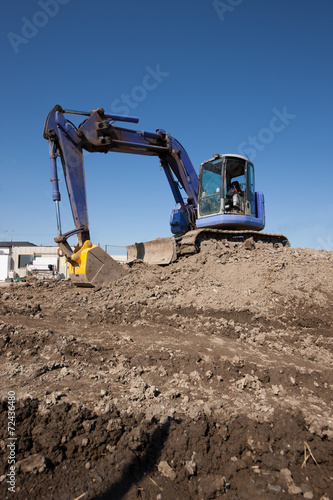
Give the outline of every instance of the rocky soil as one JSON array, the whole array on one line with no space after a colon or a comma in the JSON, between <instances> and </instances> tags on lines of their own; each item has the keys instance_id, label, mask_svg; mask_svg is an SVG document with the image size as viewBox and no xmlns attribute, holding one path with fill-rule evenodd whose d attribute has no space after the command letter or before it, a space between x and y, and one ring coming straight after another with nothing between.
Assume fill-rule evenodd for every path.
<instances>
[{"instance_id":1,"label":"rocky soil","mask_svg":"<svg viewBox=\"0 0 333 500\"><path fill-rule=\"evenodd\" d=\"M333 499L333 413L332 406L333 372L333 252L309 249L275 248L268 243L246 248L241 244L205 241L201 252L162 268L134 262L126 276L102 289L77 289L69 282L37 281L0 287L0 354L1 358L0 427L0 497L22 499L106 499L143 500L233 499ZM8 394L15 394L15 441L10 440L8 422L13 424L12 405L8 409ZM15 495L9 489L10 456L15 456Z\"/></svg>"}]
</instances>

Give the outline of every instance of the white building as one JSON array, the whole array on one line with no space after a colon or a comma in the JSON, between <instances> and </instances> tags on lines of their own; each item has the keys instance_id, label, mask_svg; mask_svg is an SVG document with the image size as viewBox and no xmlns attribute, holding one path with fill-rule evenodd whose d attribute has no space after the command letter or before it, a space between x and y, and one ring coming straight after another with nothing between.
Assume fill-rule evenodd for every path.
<instances>
[{"instance_id":1,"label":"white building","mask_svg":"<svg viewBox=\"0 0 333 500\"><path fill-rule=\"evenodd\" d=\"M4 281L8 277L10 269L11 261L11 257L10 248L8 247L0 247L0 281Z\"/></svg>"},{"instance_id":2,"label":"white building","mask_svg":"<svg viewBox=\"0 0 333 500\"><path fill-rule=\"evenodd\" d=\"M24 278L30 271L35 272L36 270L41 277L45 276L54 275L61 279L65 279L69 278L68 265L64 257L58 257L58 246L38 246L29 242L0 242L0 281L4 281L9 278ZM128 258L122 254L117 256L112 256L118 263L125 263ZM52 266L52 272L50 274L50 266Z\"/></svg>"},{"instance_id":3,"label":"white building","mask_svg":"<svg viewBox=\"0 0 333 500\"><path fill-rule=\"evenodd\" d=\"M42 271L49 272L50 266L53 266L54 272L62 279L68 278L68 265L63 257L58 256L58 246L37 246L29 242L0 242L0 281L4 281L6 278L25 277L27 273L27 268L36 268Z\"/></svg>"}]
</instances>

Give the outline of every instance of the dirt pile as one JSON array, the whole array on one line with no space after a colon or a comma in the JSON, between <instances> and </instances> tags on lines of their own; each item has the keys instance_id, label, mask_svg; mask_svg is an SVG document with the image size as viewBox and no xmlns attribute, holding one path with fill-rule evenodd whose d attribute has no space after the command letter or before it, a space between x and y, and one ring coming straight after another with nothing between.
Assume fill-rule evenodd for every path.
<instances>
[{"instance_id":1,"label":"dirt pile","mask_svg":"<svg viewBox=\"0 0 333 500\"><path fill-rule=\"evenodd\" d=\"M8 391L14 391L16 400L15 494L18 499L164 499L265 499L284 498L333 499L333 415L332 406L333 328L332 324L333 272L333 252L304 249L278 248L258 243L253 247L207 240L202 245L202 251L165 267L149 267L141 263L132 264L127 275L103 289L77 289L67 282L33 282L0 288L1 418L0 452L1 456L0 498L10 498L8 487Z\"/></svg>"}]
</instances>

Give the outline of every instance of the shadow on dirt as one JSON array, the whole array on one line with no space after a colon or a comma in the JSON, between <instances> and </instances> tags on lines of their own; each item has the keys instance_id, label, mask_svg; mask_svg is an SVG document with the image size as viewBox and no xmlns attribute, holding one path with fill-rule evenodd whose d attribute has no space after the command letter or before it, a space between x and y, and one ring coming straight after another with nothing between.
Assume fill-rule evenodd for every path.
<instances>
[{"instance_id":1,"label":"shadow on dirt","mask_svg":"<svg viewBox=\"0 0 333 500\"><path fill-rule=\"evenodd\" d=\"M102 494L97 496L92 500L121 500L134 484L138 484L139 481L151 471L155 469L164 446L169 434L170 425L174 419L170 419L166 422L156 429L150 437L149 441L143 454L140 458L136 457L129 463L124 466L122 471L121 478L115 483L108 488L109 489Z\"/></svg>"}]
</instances>

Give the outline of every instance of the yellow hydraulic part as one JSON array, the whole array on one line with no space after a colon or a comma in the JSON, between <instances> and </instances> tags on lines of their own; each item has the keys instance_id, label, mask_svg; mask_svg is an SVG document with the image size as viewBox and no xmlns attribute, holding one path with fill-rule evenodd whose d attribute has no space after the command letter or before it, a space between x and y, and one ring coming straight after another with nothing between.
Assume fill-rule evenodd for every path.
<instances>
[{"instance_id":1,"label":"yellow hydraulic part","mask_svg":"<svg viewBox=\"0 0 333 500\"><path fill-rule=\"evenodd\" d=\"M90 287L106 285L115 280L127 274L127 270L123 266L119 264L108 254L100 247L92 244L89 240L84 243L82 247L72 255L70 261L68 258L69 266L69 275L72 281L78 286Z\"/></svg>"}]
</instances>

